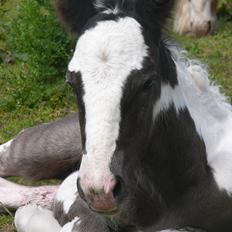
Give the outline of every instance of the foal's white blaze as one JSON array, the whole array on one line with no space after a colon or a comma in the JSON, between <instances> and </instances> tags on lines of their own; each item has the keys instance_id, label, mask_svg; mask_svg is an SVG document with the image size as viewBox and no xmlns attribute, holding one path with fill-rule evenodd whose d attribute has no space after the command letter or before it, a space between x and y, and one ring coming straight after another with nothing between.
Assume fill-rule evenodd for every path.
<instances>
[{"instance_id":1,"label":"foal's white blaze","mask_svg":"<svg viewBox=\"0 0 232 232\"><path fill-rule=\"evenodd\" d=\"M116 147L116 141L119 135L120 113L120 104L125 83L132 70L141 70L144 58L147 56L147 47L145 44L141 27L137 21L129 16L115 21L104 21L100 22L93 28L85 32L78 41L74 55L69 65L69 71L76 72L80 71L82 78L85 93L83 98L86 112L86 147L87 155L83 156L80 172L80 178L83 180L82 185L83 189L93 186L95 190L102 190L103 183L113 177L109 167L112 157Z\"/></svg>"}]
</instances>

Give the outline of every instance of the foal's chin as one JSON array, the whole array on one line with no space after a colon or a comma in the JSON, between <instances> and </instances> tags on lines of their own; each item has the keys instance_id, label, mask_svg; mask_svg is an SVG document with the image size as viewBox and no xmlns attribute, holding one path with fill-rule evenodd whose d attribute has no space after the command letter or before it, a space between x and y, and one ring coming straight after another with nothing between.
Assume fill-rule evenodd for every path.
<instances>
[{"instance_id":1,"label":"foal's chin","mask_svg":"<svg viewBox=\"0 0 232 232\"><path fill-rule=\"evenodd\" d=\"M106 211L95 209L92 207L90 207L91 211L93 211L93 212L106 217L111 217L109 218L115 217L120 214L120 210L119 207L113 209L109 211Z\"/></svg>"},{"instance_id":2,"label":"foal's chin","mask_svg":"<svg viewBox=\"0 0 232 232\"><path fill-rule=\"evenodd\" d=\"M207 36L211 36L215 34L215 29L209 30L211 31L207 30L203 30L193 29L188 35L192 37L198 38Z\"/></svg>"}]
</instances>

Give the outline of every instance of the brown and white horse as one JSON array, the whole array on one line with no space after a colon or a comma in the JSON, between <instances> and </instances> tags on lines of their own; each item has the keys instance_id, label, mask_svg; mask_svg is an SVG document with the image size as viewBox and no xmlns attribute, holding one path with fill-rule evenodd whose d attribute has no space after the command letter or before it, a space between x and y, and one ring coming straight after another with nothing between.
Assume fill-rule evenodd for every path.
<instances>
[{"instance_id":1,"label":"brown and white horse","mask_svg":"<svg viewBox=\"0 0 232 232\"><path fill-rule=\"evenodd\" d=\"M217 13L217 8L218 0L178 0L176 6L176 8L174 20L174 31L182 35L190 35L195 37L199 37L213 34L215 31L217 18L216 11Z\"/></svg>"}]
</instances>

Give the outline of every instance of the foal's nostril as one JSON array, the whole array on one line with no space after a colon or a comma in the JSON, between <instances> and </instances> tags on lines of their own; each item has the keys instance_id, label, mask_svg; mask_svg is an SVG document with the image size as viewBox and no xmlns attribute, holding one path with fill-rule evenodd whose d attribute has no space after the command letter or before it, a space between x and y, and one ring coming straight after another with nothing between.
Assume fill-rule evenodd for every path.
<instances>
[{"instance_id":1,"label":"foal's nostril","mask_svg":"<svg viewBox=\"0 0 232 232\"><path fill-rule=\"evenodd\" d=\"M207 22L208 28L208 33L211 31L212 25L211 21L209 21Z\"/></svg>"},{"instance_id":2,"label":"foal's nostril","mask_svg":"<svg viewBox=\"0 0 232 232\"><path fill-rule=\"evenodd\" d=\"M120 194L121 196L122 190L122 181L120 177L117 177L116 180L116 184L113 190L113 196L115 199L119 198Z\"/></svg>"},{"instance_id":3,"label":"foal's nostril","mask_svg":"<svg viewBox=\"0 0 232 232\"><path fill-rule=\"evenodd\" d=\"M85 195L82 188L81 187L80 182L80 178L78 178L77 181L77 189L80 197L84 200L85 200Z\"/></svg>"}]
</instances>

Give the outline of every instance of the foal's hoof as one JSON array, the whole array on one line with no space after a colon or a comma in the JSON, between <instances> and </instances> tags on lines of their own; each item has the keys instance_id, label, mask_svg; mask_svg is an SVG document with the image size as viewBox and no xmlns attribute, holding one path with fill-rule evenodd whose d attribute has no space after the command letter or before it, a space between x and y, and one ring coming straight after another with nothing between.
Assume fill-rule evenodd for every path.
<instances>
[{"instance_id":1,"label":"foal's hoof","mask_svg":"<svg viewBox=\"0 0 232 232\"><path fill-rule=\"evenodd\" d=\"M45 231L54 232L60 232L61 228L60 226L54 217L52 211L46 209L39 206L32 204L30 204L19 208L16 212L15 217L15 225L18 232L41 232Z\"/></svg>"}]
</instances>

